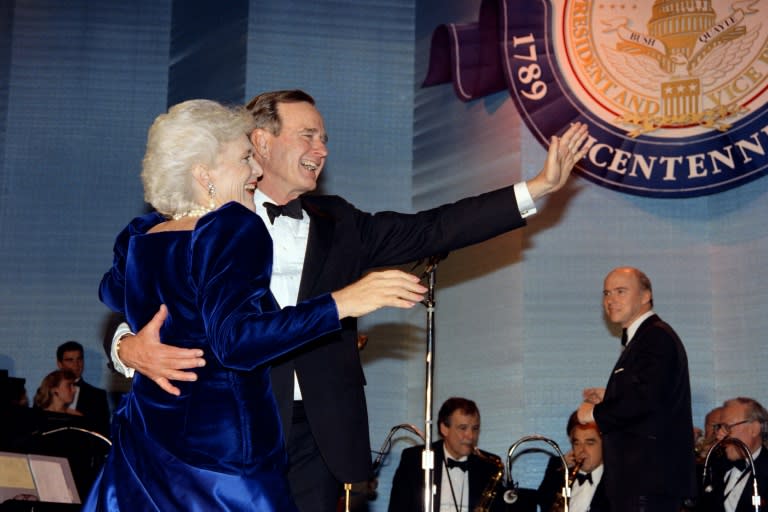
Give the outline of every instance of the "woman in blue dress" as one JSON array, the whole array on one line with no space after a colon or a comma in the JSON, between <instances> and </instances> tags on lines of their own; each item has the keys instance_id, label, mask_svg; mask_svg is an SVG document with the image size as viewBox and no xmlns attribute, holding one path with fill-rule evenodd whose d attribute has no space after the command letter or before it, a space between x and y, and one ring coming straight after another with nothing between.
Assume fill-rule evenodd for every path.
<instances>
[{"instance_id":1,"label":"woman in blue dress","mask_svg":"<svg viewBox=\"0 0 768 512\"><path fill-rule=\"evenodd\" d=\"M141 172L146 201L157 211L133 220L119 235L115 244L113 265L100 284L100 299L112 309L125 315L131 327L144 326L163 303L168 309L161 333L164 342L182 347L204 349L206 365L198 369L196 382L179 382L180 396L170 395L139 373L113 419L113 448L82 510L86 511L295 511L284 476L286 457L279 418L270 385L268 361L340 327L340 318L360 316L383 306L410 307L421 300L425 289L414 276L394 270L375 273L343 289L280 310L269 290L272 261L272 242L262 220L254 213L253 192L261 170L251 157L252 148L247 135L253 127L252 117L245 109L225 107L210 100L192 100L179 104L157 118L150 129Z\"/></svg>"}]
</instances>

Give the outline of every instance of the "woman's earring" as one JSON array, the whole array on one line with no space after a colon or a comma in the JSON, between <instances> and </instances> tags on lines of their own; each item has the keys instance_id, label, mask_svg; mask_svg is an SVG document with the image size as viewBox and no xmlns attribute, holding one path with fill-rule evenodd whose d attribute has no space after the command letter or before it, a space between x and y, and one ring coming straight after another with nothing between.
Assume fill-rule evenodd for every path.
<instances>
[{"instance_id":1,"label":"woman's earring","mask_svg":"<svg viewBox=\"0 0 768 512\"><path fill-rule=\"evenodd\" d=\"M215 188L213 184L209 182L208 186L209 200L209 206L211 209L215 208L215 203L214 199L215 195Z\"/></svg>"}]
</instances>

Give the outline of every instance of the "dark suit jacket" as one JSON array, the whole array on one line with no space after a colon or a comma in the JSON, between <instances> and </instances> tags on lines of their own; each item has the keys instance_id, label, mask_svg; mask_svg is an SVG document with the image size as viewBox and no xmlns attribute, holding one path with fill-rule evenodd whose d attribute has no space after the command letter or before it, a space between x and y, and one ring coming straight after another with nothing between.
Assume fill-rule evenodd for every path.
<instances>
[{"instance_id":1,"label":"dark suit jacket","mask_svg":"<svg viewBox=\"0 0 768 512\"><path fill-rule=\"evenodd\" d=\"M420 463L424 445L420 445L403 450L400 462L393 479L388 510L390 512L423 512L423 506L424 473ZM469 510L473 510L490 481L498 472L497 466L474 455L468 456L469 496ZM439 510L444 455L443 441L439 441L432 444L434 452L435 468L433 474L433 480L437 488L433 503L435 512ZM503 493L503 476L496 488L497 492L490 508L491 512L500 512L504 510Z\"/></svg>"},{"instance_id":2,"label":"dark suit jacket","mask_svg":"<svg viewBox=\"0 0 768 512\"><path fill-rule=\"evenodd\" d=\"M557 495L562 492L564 481L563 468L560 457L552 456L549 461L543 478L538 490L538 500L541 512L549 512L557 499L562 500L562 497ZM598 484L593 495L590 505L590 512L607 512L610 510L605 491L605 472L603 476Z\"/></svg>"},{"instance_id":3,"label":"dark suit jacket","mask_svg":"<svg viewBox=\"0 0 768 512\"><path fill-rule=\"evenodd\" d=\"M724 512L725 473L730 469L730 465L722 464L724 460L720 459L711 464L711 478L707 480L711 487L711 492L705 492L700 498L695 512ZM758 487L758 492L761 497L762 503L760 510L768 510L768 450L764 447L754 461ZM750 512L755 510L752 504L753 488L751 475L749 474L747 484L743 490L735 512Z\"/></svg>"},{"instance_id":4,"label":"dark suit jacket","mask_svg":"<svg viewBox=\"0 0 768 512\"><path fill-rule=\"evenodd\" d=\"M499 190L412 215L387 212L371 214L358 210L338 196L309 196L302 199L302 206L311 218L307 249L298 299L301 300L339 289L355 281L370 269L407 263L479 242L524 225L516 204L513 187ZM343 322L342 331L325 337L291 354L291 358L276 362L272 372L272 382L287 440L291 423L293 395L293 370L297 373L307 419L322 455L332 473L342 482L366 481L370 475L371 456L367 410L364 391L365 380L357 346L357 322L349 318Z\"/></svg>"},{"instance_id":5,"label":"dark suit jacket","mask_svg":"<svg viewBox=\"0 0 768 512\"><path fill-rule=\"evenodd\" d=\"M80 389L76 409L82 413L95 430L103 435L109 436L110 414L106 391L91 385L81 378L78 384Z\"/></svg>"},{"instance_id":6,"label":"dark suit jacket","mask_svg":"<svg viewBox=\"0 0 768 512\"><path fill-rule=\"evenodd\" d=\"M605 472L603 478L609 498L625 496L664 496L688 498L696 495L690 384L686 352L679 338L672 328L654 314L642 323L627 347L620 356L608 381L603 402L594 407L594 416L602 435Z\"/></svg>"}]
</instances>

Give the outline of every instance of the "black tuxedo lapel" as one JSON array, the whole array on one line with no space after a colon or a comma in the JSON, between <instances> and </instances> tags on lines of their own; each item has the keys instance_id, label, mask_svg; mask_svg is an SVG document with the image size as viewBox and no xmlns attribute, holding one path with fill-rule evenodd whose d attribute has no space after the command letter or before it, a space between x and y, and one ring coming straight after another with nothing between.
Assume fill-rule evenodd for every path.
<instances>
[{"instance_id":1,"label":"black tuxedo lapel","mask_svg":"<svg viewBox=\"0 0 768 512\"><path fill-rule=\"evenodd\" d=\"M302 198L302 206L309 216L310 222L308 239L298 296L298 302L314 295L313 291L318 278L322 275L322 270L325 266L334 240L335 225L333 219Z\"/></svg>"}]
</instances>

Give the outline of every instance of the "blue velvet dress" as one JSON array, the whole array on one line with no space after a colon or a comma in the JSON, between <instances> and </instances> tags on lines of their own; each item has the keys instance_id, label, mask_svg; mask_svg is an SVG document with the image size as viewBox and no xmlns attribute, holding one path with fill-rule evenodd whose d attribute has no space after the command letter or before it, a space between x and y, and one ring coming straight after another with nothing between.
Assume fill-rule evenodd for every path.
<instances>
[{"instance_id":1,"label":"blue velvet dress","mask_svg":"<svg viewBox=\"0 0 768 512\"><path fill-rule=\"evenodd\" d=\"M124 313L133 330L147 324L162 302L170 311L161 333L162 342L180 347L204 349L206 366L196 370L197 382L176 382L182 393L176 398L139 373L113 419L113 448L82 510L86 511L295 511L284 475L287 460L277 408L271 390L268 362L273 358L340 327L336 306L329 293L280 311L269 289L272 261L272 242L260 217L238 203L230 203L199 219L194 231L146 232L164 219L155 213L135 219L117 238L113 268L103 277L99 296L111 309Z\"/></svg>"}]
</instances>

